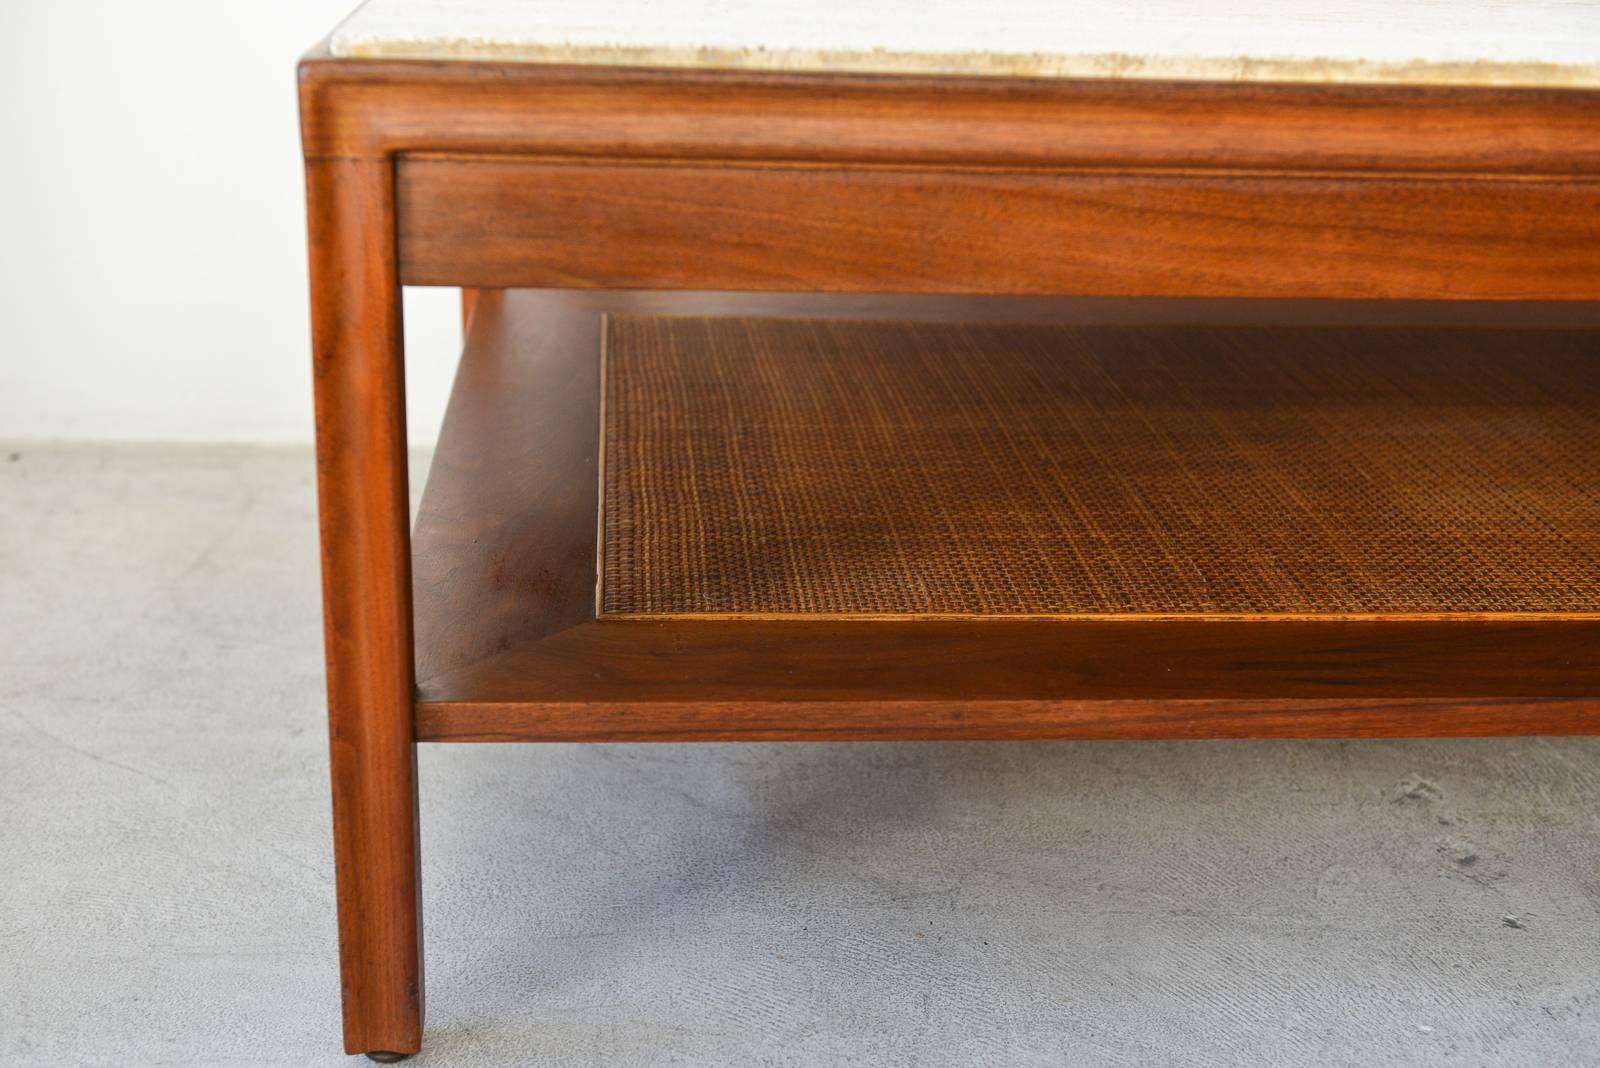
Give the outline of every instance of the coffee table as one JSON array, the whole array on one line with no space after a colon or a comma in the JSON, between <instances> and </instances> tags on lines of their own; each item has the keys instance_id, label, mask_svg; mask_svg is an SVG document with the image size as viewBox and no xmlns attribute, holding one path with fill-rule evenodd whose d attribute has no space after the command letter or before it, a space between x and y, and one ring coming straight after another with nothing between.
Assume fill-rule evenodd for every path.
<instances>
[{"instance_id":1,"label":"coffee table","mask_svg":"<svg viewBox=\"0 0 1600 1068\"><path fill-rule=\"evenodd\" d=\"M346 1050L390 1061L419 1050L424 1027L414 746L441 741L1250 737L1597 733L1600 725L1600 31L1595 8L1571 4L1289 4L902 4L698 3L375 0L302 61L335 844ZM469 336L415 529L408 514L401 286L463 287Z\"/></svg>"}]
</instances>

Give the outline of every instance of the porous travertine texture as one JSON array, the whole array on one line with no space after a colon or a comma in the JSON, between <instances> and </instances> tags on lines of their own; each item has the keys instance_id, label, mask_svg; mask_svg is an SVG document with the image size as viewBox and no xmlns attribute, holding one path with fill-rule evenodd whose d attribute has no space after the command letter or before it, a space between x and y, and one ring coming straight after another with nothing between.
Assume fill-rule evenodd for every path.
<instances>
[{"instance_id":1,"label":"porous travertine texture","mask_svg":"<svg viewBox=\"0 0 1600 1068\"><path fill-rule=\"evenodd\" d=\"M1595 867L1600 741L1488 741L432 746L421 749L429 1025L425 1066L1037 1065L1569 1066L1592 1063L1600 1040ZM0 1065L347 1066L339 1042L311 461L308 450L0 447L0 1029Z\"/></svg>"},{"instance_id":2,"label":"porous travertine texture","mask_svg":"<svg viewBox=\"0 0 1600 1068\"><path fill-rule=\"evenodd\" d=\"M965 0L853 0L847 4L801 0L610 0L604 4L569 0L370 0L330 38L334 55L739 69L1060 77L1559 86L1600 86L1600 5L1588 0L1219 0L1199 4L1190 0L1007 0L981 5Z\"/></svg>"}]
</instances>

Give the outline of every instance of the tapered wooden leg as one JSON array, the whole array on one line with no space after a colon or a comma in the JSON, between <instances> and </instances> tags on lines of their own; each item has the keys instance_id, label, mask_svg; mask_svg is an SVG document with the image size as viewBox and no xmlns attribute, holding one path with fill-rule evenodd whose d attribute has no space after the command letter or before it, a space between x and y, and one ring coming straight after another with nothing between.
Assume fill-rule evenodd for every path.
<instances>
[{"instance_id":1,"label":"tapered wooden leg","mask_svg":"<svg viewBox=\"0 0 1600 1068\"><path fill-rule=\"evenodd\" d=\"M420 1049L423 1005L413 700L413 663L408 491L399 289L395 267L392 164L387 160L331 159L307 163L312 292L318 483L323 573L335 853L345 1046L349 1053L409 1054Z\"/></svg>"}]
</instances>

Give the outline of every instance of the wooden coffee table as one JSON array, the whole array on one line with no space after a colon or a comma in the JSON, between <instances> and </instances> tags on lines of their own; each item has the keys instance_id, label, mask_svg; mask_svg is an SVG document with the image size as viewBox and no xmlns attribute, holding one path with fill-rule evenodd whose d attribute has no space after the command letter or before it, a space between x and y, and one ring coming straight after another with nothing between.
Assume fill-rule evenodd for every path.
<instances>
[{"instance_id":1,"label":"wooden coffee table","mask_svg":"<svg viewBox=\"0 0 1600 1068\"><path fill-rule=\"evenodd\" d=\"M300 67L312 268L318 456L345 1048L387 1061L420 1049L423 1014L415 759L417 741L1248 737L1595 733L1600 727L1600 31L1592 9L1568 4L1374 6L1375 25L1302 14L1297 4L1091 5L952 5L754 3L716 22L711 4L434 3L378 0L340 29ZM414 531L408 513L400 286L463 286L470 314L466 350Z\"/></svg>"}]
</instances>

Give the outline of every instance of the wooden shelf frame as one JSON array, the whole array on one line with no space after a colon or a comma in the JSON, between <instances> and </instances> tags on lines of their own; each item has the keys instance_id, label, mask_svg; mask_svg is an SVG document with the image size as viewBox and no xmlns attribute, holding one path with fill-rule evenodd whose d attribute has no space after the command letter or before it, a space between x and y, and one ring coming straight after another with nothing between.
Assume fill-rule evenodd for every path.
<instances>
[{"instance_id":1,"label":"wooden shelf frame","mask_svg":"<svg viewBox=\"0 0 1600 1068\"><path fill-rule=\"evenodd\" d=\"M1579 306L1503 307L1204 301L1009 300L516 291L480 299L415 532L419 740L481 741L1005 737L1083 738L1521 734L1600 731L1595 671L1600 619L1268 620L1013 620L911 621L595 620L595 585L599 484L599 353L606 314L808 315L862 318L1019 317L1036 321L1227 321L1250 315L1297 322L1417 319L1589 323L1594 309Z\"/></svg>"}]
</instances>

